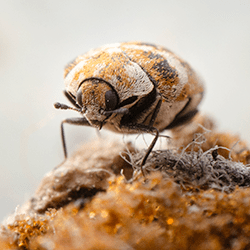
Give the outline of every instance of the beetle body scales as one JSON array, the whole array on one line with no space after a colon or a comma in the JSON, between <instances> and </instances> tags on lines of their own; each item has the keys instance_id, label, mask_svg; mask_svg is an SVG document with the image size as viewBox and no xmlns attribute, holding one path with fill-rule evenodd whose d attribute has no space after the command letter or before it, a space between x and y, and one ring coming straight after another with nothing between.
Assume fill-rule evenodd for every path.
<instances>
[{"instance_id":1,"label":"beetle body scales","mask_svg":"<svg viewBox=\"0 0 250 250\"><path fill-rule=\"evenodd\" d=\"M140 42L128 42L107 45L90 51L83 55L78 57L65 68L65 95L75 107L71 108L64 104L56 103L54 107L63 109L74 109L81 113L83 117L77 118L65 119L62 123L62 135L65 158L67 154L63 126L64 123L91 126L101 129L102 127L118 133L151 133L156 136L148 149L146 154L142 162L144 164L156 141L160 132L166 129L169 129L184 123L191 119L197 112L197 107L202 99L204 91L204 85L190 65L173 53L164 47Z\"/></svg>"}]
</instances>

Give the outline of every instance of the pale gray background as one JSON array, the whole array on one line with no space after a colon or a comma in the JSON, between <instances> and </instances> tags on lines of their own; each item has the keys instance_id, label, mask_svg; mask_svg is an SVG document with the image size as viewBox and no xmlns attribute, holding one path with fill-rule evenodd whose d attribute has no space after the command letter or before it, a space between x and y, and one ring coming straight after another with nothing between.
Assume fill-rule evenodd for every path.
<instances>
[{"instance_id":1,"label":"pale gray background","mask_svg":"<svg viewBox=\"0 0 250 250\"><path fill-rule=\"evenodd\" d=\"M198 1L174 0L133 1L103 0L80 1L44 0L40 1L26 0L1 0L0 15L0 114L0 131L1 135L0 152L1 157L0 172L0 220L15 209L18 204L22 204L34 191L44 174L60 163L63 158L59 128L61 119L76 115L73 111L58 111L53 109L53 103L57 101L66 102L62 94L63 84L63 69L66 64L78 55L94 47L109 43L133 40L140 40L163 45L169 48L188 61L198 71L205 81L207 86L206 97L200 108L215 117L222 131L230 130L240 134L250 142L249 122L250 104L249 98L250 86L250 1L232 0L219 1L219 0ZM68 127L66 129L69 148L73 151L76 145L94 136L96 132L89 128Z\"/></svg>"}]
</instances>

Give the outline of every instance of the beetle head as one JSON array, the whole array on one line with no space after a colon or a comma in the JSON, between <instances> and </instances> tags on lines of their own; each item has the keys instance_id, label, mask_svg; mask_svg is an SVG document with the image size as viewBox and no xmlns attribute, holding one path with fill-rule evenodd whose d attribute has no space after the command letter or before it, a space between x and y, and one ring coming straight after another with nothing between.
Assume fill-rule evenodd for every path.
<instances>
[{"instance_id":1,"label":"beetle head","mask_svg":"<svg viewBox=\"0 0 250 250\"><path fill-rule=\"evenodd\" d=\"M103 122L109 118L113 114L118 113L123 114L129 111L125 108L119 108L119 98L115 90L106 82L102 80L98 79L90 79L83 82L78 89L75 99L76 103L81 109L81 113L83 113L86 118L91 125L101 128Z\"/></svg>"},{"instance_id":2,"label":"beetle head","mask_svg":"<svg viewBox=\"0 0 250 250\"><path fill-rule=\"evenodd\" d=\"M66 97L73 103L76 108L70 107L64 104L59 103L55 103L54 107L58 109L65 109L63 110L69 109L74 110L80 113L85 116L90 125L96 127L100 129L106 120L110 118L114 114L124 114L128 113L128 108L123 107L119 107L119 98L115 90L106 82L100 79L92 78L82 82L79 87L75 95L70 92L65 91Z\"/></svg>"},{"instance_id":3,"label":"beetle head","mask_svg":"<svg viewBox=\"0 0 250 250\"><path fill-rule=\"evenodd\" d=\"M118 98L116 93L112 89L109 85L102 81L94 79L92 79L83 82L78 89L76 95L76 104L80 107L82 111L81 111L89 122L90 124L95 126L99 122L103 122L107 117L103 111L114 110L118 103Z\"/></svg>"}]
</instances>

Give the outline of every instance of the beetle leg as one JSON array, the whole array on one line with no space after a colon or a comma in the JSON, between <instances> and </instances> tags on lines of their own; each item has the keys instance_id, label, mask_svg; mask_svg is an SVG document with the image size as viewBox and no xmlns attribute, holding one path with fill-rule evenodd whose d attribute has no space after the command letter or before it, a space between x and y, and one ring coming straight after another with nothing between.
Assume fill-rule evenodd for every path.
<instances>
[{"instance_id":1,"label":"beetle leg","mask_svg":"<svg viewBox=\"0 0 250 250\"><path fill-rule=\"evenodd\" d=\"M123 127L130 130L131 132L138 133L144 132L147 133L154 134L155 136L153 140L147 149L147 150L142 160L140 165L141 171L144 177L145 177L145 175L143 171L143 164L144 166L149 155L153 149L156 143L159 136L159 132L158 129L152 126L150 126L142 124L129 124L125 126L120 127L122 128Z\"/></svg>"},{"instance_id":2,"label":"beetle leg","mask_svg":"<svg viewBox=\"0 0 250 250\"><path fill-rule=\"evenodd\" d=\"M153 127L151 128L153 128L155 133L156 133L154 138L150 145L149 146L143 159L141 163L141 169L142 171L142 166L145 164L147 159L149 155L153 149L157 140L159 136L159 132L158 129L157 129Z\"/></svg>"},{"instance_id":3,"label":"beetle leg","mask_svg":"<svg viewBox=\"0 0 250 250\"><path fill-rule=\"evenodd\" d=\"M64 128L64 124L66 123L74 125L89 126L91 126L88 122L86 118L85 117L77 118L79 117L75 118L76 117L72 118L66 119L61 122L61 135L63 147L65 159L67 159L67 151L65 137Z\"/></svg>"},{"instance_id":4,"label":"beetle leg","mask_svg":"<svg viewBox=\"0 0 250 250\"><path fill-rule=\"evenodd\" d=\"M160 108L162 103L162 99L159 99L159 100L156 106L153 114L150 121L149 126L153 126L153 125L158 113L159 113Z\"/></svg>"}]
</instances>

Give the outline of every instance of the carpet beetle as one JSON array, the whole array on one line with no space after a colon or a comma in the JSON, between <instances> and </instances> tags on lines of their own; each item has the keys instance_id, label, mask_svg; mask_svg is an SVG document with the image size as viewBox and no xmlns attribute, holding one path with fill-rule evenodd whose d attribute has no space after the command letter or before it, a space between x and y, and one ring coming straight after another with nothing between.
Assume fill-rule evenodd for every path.
<instances>
[{"instance_id":1,"label":"carpet beetle","mask_svg":"<svg viewBox=\"0 0 250 250\"><path fill-rule=\"evenodd\" d=\"M175 127L188 121L197 113L197 107L203 97L204 87L202 82L189 64L167 49L161 46L139 42L127 42L107 45L99 48L91 50L87 53L78 57L65 68L65 95L74 107L70 107L64 104L58 103L54 104L55 108L60 109L70 109L78 111L82 116L78 118L71 118L63 120L61 124L61 133L65 158L67 158L67 154L64 131L64 123L96 127L99 129L104 128L115 132L127 134L134 133L150 133L154 135L154 139L148 148L140 166L145 164L147 158L154 146L161 131Z\"/></svg>"}]
</instances>

